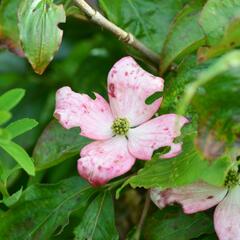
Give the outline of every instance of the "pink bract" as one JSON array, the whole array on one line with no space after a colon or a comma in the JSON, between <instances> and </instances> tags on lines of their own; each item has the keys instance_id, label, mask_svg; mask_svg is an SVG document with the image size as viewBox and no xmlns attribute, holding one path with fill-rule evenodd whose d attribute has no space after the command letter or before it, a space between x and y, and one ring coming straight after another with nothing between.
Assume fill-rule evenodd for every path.
<instances>
[{"instance_id":1,"label":"pink bract","mask_svg":"<svg viewBox=\"0 0 240 240\"><path fill-rule=\"evenodd\" d=\"M207 184L208 183L199 182L193 184L173 189L169 189L162 191L158 189L151 189L151 198L156 205L160 208L162 208L169 204L176 202L181 204L185 213L190 214L197 212L206 210L216 205L217 205L214 214L214 224L216 232L218 236L219 240L236 240L240 239L240 196L240 186L238 185L234 187L229 189L226 187L218 187Z\"/></svg>"},{"instance_id":2,"label":"pink bract","mask_svg":"<svg viewBox=\"0 0 240 240\"><path fill-rule=\"evenodd\" d=\"M110 71L108 77L108 93L110 104L102 97L96 93L96 99L92 99L87 95L73 92L70 87L64 87L58 90L56 96L56 107L54 115L64 128L80 127L81 131L80 135L96 140L83 148L80 154L81 157L78 161L78 171L81 176L89 181L92 185L96 186L104 184L113 178L122 175L131 169L135 162L136 158L143 160L150 160L153 153L156 149L166 146L170 146L172 150L163 157L167 158L176 156L181 150L181 143L176 144L173 142L176 137L180 135L180 128L189 121L184 117L173 114L167 114L151 119L160 106L162 98L158 99L149 105L145 103L145 100L156 92L163 92L164 81L162 78L154 76L144 70L130 57L124 57L115 64ZM112 127L115 119L123 118L128 120L130 128L125 136L114 134Z\"/></svg>"}]
</instances>

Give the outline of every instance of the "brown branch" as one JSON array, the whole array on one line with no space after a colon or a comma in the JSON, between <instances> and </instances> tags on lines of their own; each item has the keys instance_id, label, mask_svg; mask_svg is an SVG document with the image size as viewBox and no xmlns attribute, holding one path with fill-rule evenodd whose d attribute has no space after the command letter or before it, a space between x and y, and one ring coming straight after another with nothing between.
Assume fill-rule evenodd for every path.
<instances>
[{"instance_id":1,"label":"brown branch","mask_svg":"<svg viewBox=\"0 0 240 240\"><path fill-rule=\"evenodd\" d=\"M99 12L91 7L86 1L82 0L75 0L76 5L83 11L90 20L91 21L97 24L107 30L111 32L116 36L118 37L118 39L132 47L138 51L149 61L158 67L159 65L160 59L158 55L148 48L131 34L122 29L110 21L106 18Z\"/></svg>"}]
</instances>

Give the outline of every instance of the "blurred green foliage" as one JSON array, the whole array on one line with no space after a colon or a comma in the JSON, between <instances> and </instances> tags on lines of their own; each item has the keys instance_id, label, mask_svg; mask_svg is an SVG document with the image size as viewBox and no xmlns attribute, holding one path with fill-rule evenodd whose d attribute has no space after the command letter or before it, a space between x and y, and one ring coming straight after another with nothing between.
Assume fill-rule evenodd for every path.
<instances>
[{"instance_id":1,"label":"blurred green foliage","mask_svg":"<svg viewBox=\"0 0 240 240\"><path fill-rule=\"evenodd\" d=\"M199 240L216 239L210 218L211 212L195 214L190 216L185 216L179 208L168 208L163 211L156 210L151 204L145 224L141 225L140 217L145 205L146 190L140 188L159 187L164 188L180 186L198 180L203 180L211 184L222 186L227 172L240 154L239 148L240 124L239 100L240 82L239 21L240 5L238 0L192 0L92 0L87 1L116 25L130 32L150 49L159 55L160 61L159 68L155 69L149 65L142 54L121 43L115 36L98 26L91 23L82 12L69 0L38 0L34 1L2 0L0 4L0 92L0 188L2 195L0 217L0 240L55 239L87 239L100 240L123 239L169 240L174 239L188 240L192 239ZM69 86L75 91L93 96L93 92L98 92L107 99L107 75L113 64L122 57L129 54L133 55L145 69L156 75L161 75L165 80L162 105L157 114L172 113L180 113L186 116L191 122L176 141L183 142L183 152L171 160L160 159L160 154L156 153L148 163L138 162L124 178L119 178L100 188L93 188L77 175L76 164L81 148L91 141L79 135L79 129L64 130L53 118L56 90L63 86ZM117 187L120 200L112 200ZM38 76L32 69L43 74Z\"/></svg>"}]
</instances>

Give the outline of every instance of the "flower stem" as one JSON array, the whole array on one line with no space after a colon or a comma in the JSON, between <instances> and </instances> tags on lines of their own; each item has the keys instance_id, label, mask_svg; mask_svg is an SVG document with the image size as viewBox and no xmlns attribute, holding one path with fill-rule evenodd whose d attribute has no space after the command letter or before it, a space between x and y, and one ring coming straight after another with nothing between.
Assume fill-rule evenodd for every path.
<instances>
[{"instance_id":1,"label":"flower stem","mask_svg":"<svg viewBox=\"0 0 240 240\"><path fill-rule=\"evenodd\" d=\"M101 13L91 7L86 1L82 0L74 0L76 4L86 15L89 19L91 21L97 24L103 28L111 32L121 40L122 42L127 44L138 51L150 62L155 66L158 68L160 60L159 55L154 52L148 48L131 34L131 33L127 32L116 25L103 16Z\"/></svg>"},{"instance_id":2,"label":"flower stem","mask_svg":"<svg viewBox=\"0 0 240 240\"><path fill-rule=\"evenodd\" d=\"M147 191L146 197L142 213L139 223L137 227L134 240L139 240L141 236L142 228L148 212L150 205L151 201L150 200L150 193L151 192Z\"/></svg>"},{"instance_id":3,"label":"flower stem","mask_svg":"<svg viewBox=\"0 0 240 240\"><path fill-rule=\"evenodd\" d=\"M107 190L111 190L117 187L124 182L130 177L128 176L126 177L121 179L113 182L111 183L106 184L104 187L107 188L109 189Z\"/></svg>"}]
</instances>

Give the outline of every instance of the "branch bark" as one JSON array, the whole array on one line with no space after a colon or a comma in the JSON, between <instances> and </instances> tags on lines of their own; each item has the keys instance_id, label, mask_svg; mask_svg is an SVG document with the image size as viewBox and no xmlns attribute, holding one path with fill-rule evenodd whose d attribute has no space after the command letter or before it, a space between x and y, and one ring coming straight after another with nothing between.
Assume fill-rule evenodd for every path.
<instances>
[{"instance_id":1,"label":"branch bark","mask_svg":"<svg viewBox=\"0 0 240 240\"><path fill-rule=\"evenodd\" d=\"M127 44L138 51L149 61L153 64L158 67L159 65L160 59L158 55L148 48L131 34L131 33L127 32L116 25L103 16L101 13L94 9L87 3L83 0L75 0L76 5L83 11L90 20L91 21L97 24L107 30L111 32L116 36L118 37L118 39Z\"/></svg>"}]
</instances>

